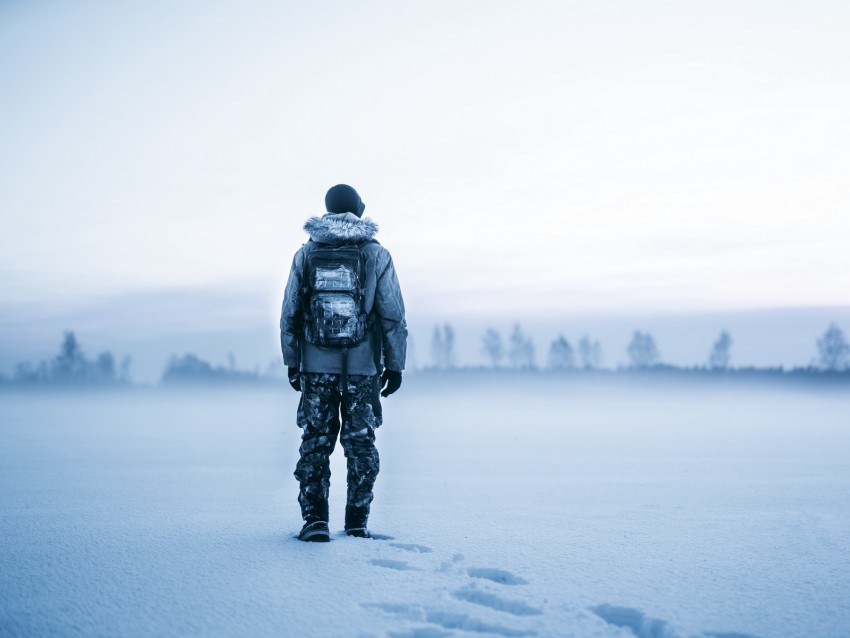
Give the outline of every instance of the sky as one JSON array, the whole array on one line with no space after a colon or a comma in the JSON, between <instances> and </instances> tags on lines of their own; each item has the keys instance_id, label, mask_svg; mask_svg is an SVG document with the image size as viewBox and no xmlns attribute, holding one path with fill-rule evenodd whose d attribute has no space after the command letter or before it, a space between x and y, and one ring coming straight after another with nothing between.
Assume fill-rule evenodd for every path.
<instances>
[{"instance_id":1,"label":"sky","mask_svg":"<svg viewBox=\"0 0 850 638\"><path fill-rule=\"evenodd\" d=\"M498 317L522 320L847 308L850 246L850 5L843 2L286 2L7 2L0 2L0 302L4 348L24 334L106 306L121 310L101 328L116 335L129 311L154 334L177 322L210 331L228 316L228 330L238 331L245 316L274 326L292 254L306 238L301 228L307 217L322 213L326 188L341 181L357 187L395 260L412 321ZM183 304L145 305L148 300L216 297L220 303Z\"/></svg>"}]
</instances>

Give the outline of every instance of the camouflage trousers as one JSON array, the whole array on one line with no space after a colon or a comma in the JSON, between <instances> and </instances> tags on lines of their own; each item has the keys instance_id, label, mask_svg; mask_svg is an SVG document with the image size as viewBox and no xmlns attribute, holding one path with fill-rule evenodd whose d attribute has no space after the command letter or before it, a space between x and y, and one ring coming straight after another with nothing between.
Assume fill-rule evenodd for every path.
<instances>
[{"instance_id":1,"label":"camouflage trousers","mask_svg":"<svg viewBox=\"0 0 850 638\"><path fill-rule=\"evenodd\" d=\"M301 373L301 397L297 414L297 424L303 430L300 457L294 473L300 484L299 500L304 520L328 520L328 499L331 476L329 458L339 437L347 462L347 510L358 509L363 516L368 516L369 505L373 499L373 488L379 469L379 455L375 445L375 430L382 422L379 395L379 381L378 376L348 375L345 390L341 390L341 375L324 373Z\"/></svg>"}]
</instances>

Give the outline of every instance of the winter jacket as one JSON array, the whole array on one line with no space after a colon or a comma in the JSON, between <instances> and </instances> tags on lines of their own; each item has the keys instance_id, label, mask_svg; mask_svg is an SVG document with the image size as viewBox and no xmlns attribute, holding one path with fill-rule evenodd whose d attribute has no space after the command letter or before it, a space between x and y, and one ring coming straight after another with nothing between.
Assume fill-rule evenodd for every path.
<instances>
[{"instance_id":1,"label":"winter jacket","mask_svg":"<svg viewBox=\"0 0 850 638\"><path fill-rule=\"evenodd\" d=\"M342 373L342 354L339 348L317 346L306 341L303 329L304 320L303 285L305 255L310 251L330 245L354 244L359 245L366 258L365 264L364 309L367 315L373 315L377 335L372 339L368 333L366 340L348 350L348 375L373 375L380 372L376 364L382 362L385 369L401 371L405 366L407 330L400 287L389 251L373 239L378 230L377 224L368 218L359 218L350 212L310 218L303 227L312 239L296 251L285 291L280 322L281 344L284 362L289 367L297 367L303 372Z\"/></svg>"}]
</instances>

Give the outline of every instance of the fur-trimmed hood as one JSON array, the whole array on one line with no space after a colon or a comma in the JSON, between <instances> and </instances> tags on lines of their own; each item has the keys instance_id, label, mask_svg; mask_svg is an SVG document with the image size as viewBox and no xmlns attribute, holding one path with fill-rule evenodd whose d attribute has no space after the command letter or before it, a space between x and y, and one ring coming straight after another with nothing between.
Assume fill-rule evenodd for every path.
<instances>
[{"instance_id":1,"label":"fur-trimmed hood","mask_svg":"<svg viewBox=\"0 0 850 638\"><path fill-rule=\"evenodd\" d=\"M321 243L330 244L356 243L371 240L378 231L378 225L368 217L360 218L351 213L333 214L329 213L321 217L312 217L304 224L304 229L310 236L313 241Z\"/></svg>"}]
</instances>

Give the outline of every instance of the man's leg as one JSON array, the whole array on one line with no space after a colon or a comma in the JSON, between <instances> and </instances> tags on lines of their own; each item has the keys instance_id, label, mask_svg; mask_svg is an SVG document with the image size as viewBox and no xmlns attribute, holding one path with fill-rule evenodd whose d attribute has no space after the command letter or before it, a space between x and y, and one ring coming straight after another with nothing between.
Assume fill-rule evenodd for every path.
<instances>
[{"instance_id":1,"label":"man's leg","mask_svg":"<svg viewBox=\"0 0 850 638\"><path fill-rule=\"evenodd\" d=\"M316 373L302 373L302 394L297 416L298 426L303 429L300 450L300 458L296 466L295 475L301 485L298 498L304 522L328 521L328 497L330 482L330 470L329 457L333 451L340 428L339 411L339 375Z\"/></svg>"},{"instance_id":2,"label":"man's leg","mask_svg":"<svg viewBox=\"0 0 850 638\"><path fill-rule=\"evenodd\" d=\"M347 460L347 479L348 485L345 529L350 530L366 529L370 506L373 496L373 488L379 469L379 455L375 445L375 429L381 424L374 408L374 388L376 381L374 376L351 375L348 379L347 389L342 398L342 427L340 440Z\"/></svg>"}]
</instances>

